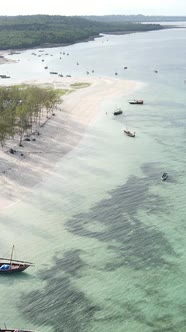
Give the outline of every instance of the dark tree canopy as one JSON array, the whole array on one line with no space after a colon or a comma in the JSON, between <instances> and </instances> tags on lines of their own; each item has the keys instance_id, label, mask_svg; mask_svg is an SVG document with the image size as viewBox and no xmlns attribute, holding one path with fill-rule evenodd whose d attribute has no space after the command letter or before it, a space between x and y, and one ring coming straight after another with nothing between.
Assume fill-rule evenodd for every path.
<instances>
[{"instance_id":1,"label":"dark tree canopy","mask_svg":"<svg viewBox=\"0 0 186 332\"><path fill-rule=\"evenodd\" d=\"M46 114L47 119L48 118L57 104L59 103L60 99L59 91L49 89L41 88L34 86L21 87L21 88L14 86L10 87L0 87L0 143L2 148L7 139L12 138L16 135L19 135L21 145L23 136L31 134L35 130L40 126L41 116L42 115Z\"/></svg>"},{"instance_id":2,"label":"dark tree canopy","mask_svg":"<svg viewBox=\"0 0 186 332\"><path fill-rule=\"evenodd\" d=\"M158 24L146 24L127 22L113 21L115 22L99 22L85 18L76 16L60 16L38 15L31 16L0 16L0 49L19 49L46 46L65 44L71 44L97 36L101 33L126 33L140 31L146 31L162 29L163 27Z\"/></svg>"}]
</instances>

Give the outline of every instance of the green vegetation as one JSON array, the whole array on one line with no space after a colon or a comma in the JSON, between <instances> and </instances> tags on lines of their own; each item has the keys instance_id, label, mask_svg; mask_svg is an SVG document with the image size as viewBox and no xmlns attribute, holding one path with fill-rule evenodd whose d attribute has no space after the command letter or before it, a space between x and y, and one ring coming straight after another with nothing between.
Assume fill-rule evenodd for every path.
<instances>
[{"instance_id":1,"label":"green vegetation","mask_svg":"<svg viewBox=\"0 0 186 332\"><path fill-rule=\"evenodd\" d=\"M52 114L54 109L59 101L59 96L61 96L62 91L49 89L34 87L36 86L19 87L15 86L13 87L1 87L0 90L0 143L2 147L3 147L7 139L12 138L16 135L19 135L19 145L21 146L24 135L29 135L33 133L41 124L41 118L45 117L48 118Z\"/></svg>"},{"instance_id":2,"label":"green vegetation","mask_svg":"<svg viewBox=\"0 0 186 332\"><path fill-rule=\"evenodd\" d=\"M18 49L45 46L45 47L53 45L70 44L98 36L101 33L126 33L134 31L145 31L163 29L162 25L156 24L145 24L126 22L98 22L81 17L37 15L31 16L17 16L13 17L3 16L0 17L0 49Z\"/></svg>"},{"instance_id":3,"label":"green vegetation","mask_svg":"<svg viewBox=\"0 0 186 332\"><path fill-rule=\"evenodd\" d=\"M56 97L60 97L66 94L70 93L70 90L66 89L57 89L53 90L53 91L56 96Z\"/></svg>"},{"instance_id":4,"label":"green vegetation","mask_svg":"<svg viewBox=\"0 0 186 332\"><path fill-rule=\"evenodd\" d=\"M148 16L139 14L137 15L109 15L97 16L93 15L89 16L83 16L81 17L86 18L93 21L106 22L173 22L186 21L186 16L160 16L162 15L156 16Z\"/></svg>"},{"instance_id":5,"label":"green vegetation","mask_svg":"<svg viewBox=\"0 0 186 332\"><path fill-rule=\"evenodd\" d=\"M77 82L70 85L73 89L74 88L77 89L89 87L91 84L89 83L85 83Z\"/></svg>"}]
</instances>

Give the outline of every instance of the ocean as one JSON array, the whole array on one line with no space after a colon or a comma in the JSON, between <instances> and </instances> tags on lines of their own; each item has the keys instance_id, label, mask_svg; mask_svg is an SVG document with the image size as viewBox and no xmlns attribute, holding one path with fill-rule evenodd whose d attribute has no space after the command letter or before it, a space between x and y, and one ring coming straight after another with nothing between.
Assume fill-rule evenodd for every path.
<instances>
[{"instance_id":1,"label":"ocean","mask_svg":"<svg viewBox=\"0 0 186 332\"><path fill-rule=\"evenodd\" d=\"M57 71L74 77L85 76L87 71L94 77L115 77L116 71L118 78L143 82L142 88L131 95L115 99L110 103L102 103L102 111L95 122L87 130L80 144L58 162L54 174L36 187L32 195L26 196L24 201L0 212L0 237L1 257L10 251L13 242L16 246L16 255L35 262L35 266L20 275L0 277L0 326L32 329L39 332L164 332L184 332L186 324L186 250L185 246L186 226L186 178L185 174L186 152L186 124L186 85L184 81L186 77L186 34L183 28L132 34L119 36L105 35L87 43L81 43L69 46L47 49L39 53L37 49L10 56L20 62L0 66L1 73L10 75L11 79L2 84L19 83L24 80L50 77L50 73L43 68L46 63L51 71ZM123 136L122 127L126 127L136 132L135 139ZM128 105L128 98L144 99L144 105ZM124 114L117 117L111 114L116 107L122 107ZM168 172L168 180L162 183L161 178L162 172ZM33 51L42 57L32 55ZM46 53L45 62L41 61Z\"/></svg>"}]
</instances>

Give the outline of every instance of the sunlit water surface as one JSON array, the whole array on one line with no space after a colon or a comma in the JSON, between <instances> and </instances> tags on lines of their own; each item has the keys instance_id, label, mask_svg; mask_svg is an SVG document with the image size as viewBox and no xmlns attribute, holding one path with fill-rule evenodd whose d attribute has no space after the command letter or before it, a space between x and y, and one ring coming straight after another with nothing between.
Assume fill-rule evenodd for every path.
<instances>
[{"instance_id":1,"label":"sunlit water surface","mask_svg":"<svg viewBox=\"0 0 186 332\"><path fill-rule=\"evenodd\" d=\"M0 234L1 256L7 253L13 243L16 245L16 257L34 261L36 266L19 275L0 277L0 327L5 322L8 326L28 328L43 332L81 332L136 332L185 331L186 303L185 281L186 263L185 237L186 233L186 209L185 204L186 192L185 159L185 107L186 103L184 79L186 79L186 39L185 28L118 36L104 36L93 41L65 47L46 49L42 52L31 50L10 57L21 60L13 64L0 66L1 73L10 74L11 80L3 84L18 83L24 80L50 77L49 71L52 70L78 77L90 72L90 76L102 77L107 76L114 77L118 71L118 78L137 80L145 83L142 89L137 91L135 96L125 96L110 103L102 103L102 110L95 123L90 126L80 144L56 165L55 174L38 185L32 195L25 197L24 201L0 212ZM142 106L128 105L128 97L143 98L146 103ZM136 132L136 139L125 137L121 131L124 126ZM115 118L112 113L116 107L122 107L124 114ZM161 175L166 170L170 176L166 182L161 182ZM50 69L43 69L46 63ZM31 55L34 51L38 56Z\"/></svg>"}]
</instances>

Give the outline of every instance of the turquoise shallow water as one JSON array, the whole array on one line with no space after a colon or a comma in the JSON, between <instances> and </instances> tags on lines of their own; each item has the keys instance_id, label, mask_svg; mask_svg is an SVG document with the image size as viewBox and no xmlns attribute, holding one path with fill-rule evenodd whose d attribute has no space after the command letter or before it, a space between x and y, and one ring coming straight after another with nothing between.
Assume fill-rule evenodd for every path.
<instances>
[{"instance_id":1,"label":"turquoise shallow water","mask_svg":"<svg viewBox=\"0 0 186 332\"><path fill-rule=\"evenodd\" d=\"M11 244L15 242L18 256L35 262L35 267L20 275L8 277L1 276L0 293L3 300L0 304L0 325L14 326L32 328L38 331L99 332L124 331L128 332L185 331L186 304L185 281L186 264L185 249L186 186L185 167L185 86L183 82L186 77L185 55L186 51L185 29L169 30L124 36L105 36L93 42L78 44L64 48L71 55L63 59L63 70L74 75L83 75L86 69L95 68L95 76L113 76L117 70L120 78L139 80L145 83L144 87L136 92L136 98L143 98L146 103L142 106L129 105L127 96L102 105L102 112L95 123L89 128L80 144L56 165L55 174L37 187L33 194L20 203L8 209L0 211L0 242L2 255L10 249ZM13 81L37 77L38 73L44 78L48 75L40 65L40 61L31 55L32 51L26 51L20 55L20 63L2 67L2 72L8 70L14 73ZM46 52L52 52L51 64L57 71L60 66L58 54L63 48L56 48ZM136 131L136 139L131 139L121 134L124 126ZM112 112L116 105L123 108L125 115L114 118ZM166 182L161 181L161 175L166 170L170 175ZM76 59L82 64L76 68ZM122 65L127 65L128 69L124 71ZM157 67L158 74L152 72Z\"/></svg>"}]
</instances>

